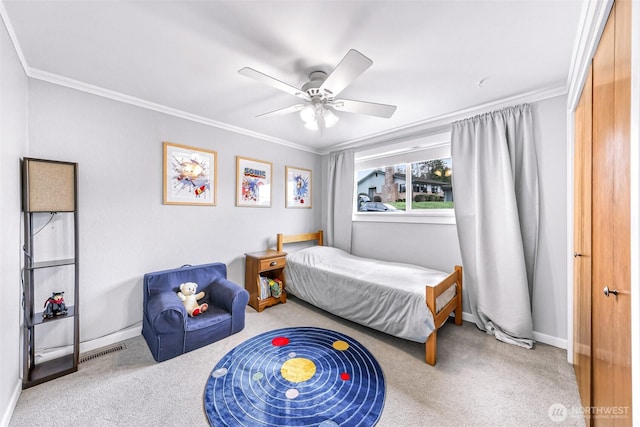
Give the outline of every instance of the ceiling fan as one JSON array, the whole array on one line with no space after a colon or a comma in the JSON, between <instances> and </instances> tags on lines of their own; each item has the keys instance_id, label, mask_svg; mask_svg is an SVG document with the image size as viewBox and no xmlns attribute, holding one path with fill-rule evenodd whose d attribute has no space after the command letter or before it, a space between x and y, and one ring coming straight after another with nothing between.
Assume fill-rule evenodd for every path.
<instances>
[{"instance_id":1,"label":"ceiling fan","mask_svg":"<svg viewBox=\"0 0 640 427\"><path fill-rule=\"evenodd\" d=\"M298 112L305 123L305 127L315 130L332 127L339 120L332 110L390 118L398 107L391 105L345 99L335 99L338 95L360 75L374 63L357 50L351 49L330 74L320 71L314 71L309 74L309 81L299 89L249 67L242 68L238 72L243 75L291 94L304 100L306 102L259 115L256 117L268 117Z\"/></svg>"}]
</instances>

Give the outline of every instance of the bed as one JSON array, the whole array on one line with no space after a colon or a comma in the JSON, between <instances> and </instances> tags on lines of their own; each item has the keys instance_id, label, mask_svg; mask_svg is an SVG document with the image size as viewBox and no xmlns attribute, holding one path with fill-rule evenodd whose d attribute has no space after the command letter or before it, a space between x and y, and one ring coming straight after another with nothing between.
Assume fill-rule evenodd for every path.
<instances>
[{"instance_id":1,"label":"bed","mask_svg":"<svg viewBox=\"0 0 640 427\"><path fill-rule=\"evenodd\" d=\"M316 245L288 253L285 271L285 287L287 292L319 308L341 317L403 339L425 343L427 364L435 366L437 351L437 329L442 326L451 314L455 312L455 325L462 325L462 266L456 266L453 272L448 273L408 264L375 260L357 257L339 249L323 246L323 231L293 235L277 234L277 250L282 252L284 244L311 241L317 241Z\"/></svg>"}]
</instances>

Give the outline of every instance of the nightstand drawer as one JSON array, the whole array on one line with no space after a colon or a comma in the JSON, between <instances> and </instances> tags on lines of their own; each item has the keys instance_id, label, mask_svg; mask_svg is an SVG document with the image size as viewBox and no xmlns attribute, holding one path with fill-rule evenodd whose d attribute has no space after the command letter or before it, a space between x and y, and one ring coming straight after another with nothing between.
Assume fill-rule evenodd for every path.
<instances>
[{"instance_id":1,"label":"nightstand drawer","mask_svg":"<svg viewBox=\"0 0 640 427\"><path fill-rule=\"evenodd\" d=\"M286 258L284 257L280 257L278 258L274 258L262 260L260 260L260 271L265 271L285 267L286 263Z\"/></svg>"}]
</instances>

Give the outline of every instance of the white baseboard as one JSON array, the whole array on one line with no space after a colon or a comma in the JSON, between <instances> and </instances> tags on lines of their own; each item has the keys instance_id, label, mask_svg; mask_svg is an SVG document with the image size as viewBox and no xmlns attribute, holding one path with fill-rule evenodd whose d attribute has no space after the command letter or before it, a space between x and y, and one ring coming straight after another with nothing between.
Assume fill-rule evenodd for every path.
<instances>
[{"instance_id":1,"label":"white baseboard","mask_svg":"<svg viewBox=\"0 0 640 427\"><path fill-rule=\"evenodd\" d=\"M141 323L127 328L99 338L81 343L80 346L80 353L84 353L87 352L135 337L141 334ZM37 363L41 363L50 360L72 353L72 346L65 346L36 353L36 359Z\"/></svg>"},{"instance_id":2,"label":"white baseboard","mask_svg":"<svg viewBox=\"0 0 640 427\"><path fill-rule=\"evenodd\" d=\"M567 348L567 340L561 338L555 337L545 334L539 332L533 331L533 336L535 341L546 344L566 350ZM464 321L475 323L475 317L471 313L463 312L462 317Z\"/></svg>"},{"instance_id":3,"label":"white baseboard","mask_svg":"<svg viewBox=\"0 0 640 427\"><path fill-rule=\"evenodd\" d=\"M561 338L555 337L545 334L539 332L533 331L533 335L536 342L538 342L546 344L566 350L567 348L567 340Z\"/></svg>"},{"instance_id":4,"label":"white baseboard","mask_svg":"<svg viewBox=\"0 0 640 427\"><path fill-rule=\"evenodd\" d=\"M7 427L11 419L12 415L21 393L22 387L20 379L16 384L10 400L2 415L2 419L0 421L0 427Z\"/></svg>"},{"instance_id":5,"label":"white baseboard","mask_svg":"<svg viewBox=\"0 0 640 427\"><path fill-rule=\"evenodd\" d=\"M462 316L463 320L468 322L475 323L475 317L470 313L464 312L463 310Z\"/></svg>"},{"instance_id":6,"label":"white baseboard","mask_svg":"<svg viewBox=\"0 0 640 427\"><path fill-rule=\"evenodd\" d=\"M141 334L142 324L138 324L116 332L112 334L89 341L81 343L80 348L80 353L84 353L122 341L135 337Z\"/></svg>"},{"instance_id":7,"label":"white baseboard","mask_svg":"<svg viewBox=\"0 0 640 427\"><path fill-rule=\"evenodd\" d=\"M135 337L141 334L141 323L133 326L99 338L85 342L80 344L80 353L87 352ZM22 389L21 381L18 381L15 387L9 403L5 409L0 420L0 427L6 427L8 426ZM72 352L72 346L67 346L36 354L38 364L39 363L59 357Z\"/></svg>"}]
</instances>

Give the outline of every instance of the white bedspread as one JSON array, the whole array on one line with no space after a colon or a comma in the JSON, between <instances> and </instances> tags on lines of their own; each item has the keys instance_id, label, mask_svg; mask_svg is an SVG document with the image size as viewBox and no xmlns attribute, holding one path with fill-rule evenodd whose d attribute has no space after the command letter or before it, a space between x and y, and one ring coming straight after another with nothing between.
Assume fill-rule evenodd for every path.
<instances>
[{"instance_id":1,"label":"white bedspread","mask_svg":"<svg viewBox=\"0 0 640 427\"><path fill-rule=\"evenodd\" d=\"M450 274L443 272L408 264L381 261L357 257L336 248L321 246L315 246L288 254L285 272L286 290L297 297L333 314L398 337L424 343L434 329L434 319L426 304L426 285L435 286ZM437 311L455 296L455 285L452 286L437 298Z\"/></svg>"}]
</instances>

